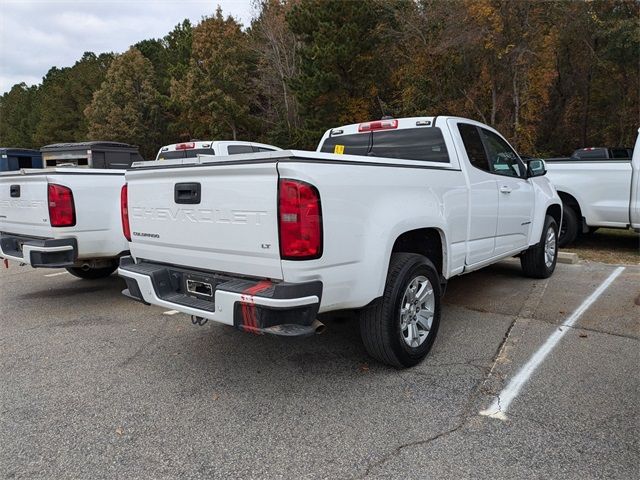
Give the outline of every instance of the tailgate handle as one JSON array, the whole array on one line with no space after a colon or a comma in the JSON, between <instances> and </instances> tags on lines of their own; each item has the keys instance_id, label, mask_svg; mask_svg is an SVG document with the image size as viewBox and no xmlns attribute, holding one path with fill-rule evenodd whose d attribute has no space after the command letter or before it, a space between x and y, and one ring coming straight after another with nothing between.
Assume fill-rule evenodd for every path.
<instances>
[{"instance_id":1,"label":"tailgate handle","mask_svg":"<svg viewBox=\"0 0 640 480\"><path fill-rule=\"evenodd\" d=\"M15 198L21 197L20 196L20 185L11 185L10 188L10 197Z\"/></svg>"},{"instance_id":2,"label":"tailgate handle","mask_svg":"<svg viewBox=\"0 0 640 480\"><path fill-rule=\"evenodd\" d=\"M180 204L199 204L201 196L201 183L176 183L174 191L174 197L175 203Z\"/></svg>"}]
</instances>

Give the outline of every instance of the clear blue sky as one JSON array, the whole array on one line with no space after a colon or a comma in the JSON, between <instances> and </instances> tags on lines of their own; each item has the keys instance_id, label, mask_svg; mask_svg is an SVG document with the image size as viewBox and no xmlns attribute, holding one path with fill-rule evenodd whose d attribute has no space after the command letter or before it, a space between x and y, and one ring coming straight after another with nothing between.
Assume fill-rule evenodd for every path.
<instances>
[{"instance_id":1,"label":"clear blue sky","mask_svg":"<svg viewBox=\"0 0 640 480\"><path fill-rule=\"evenodd\" d=\"M0 94L10 89L13 84L23 82L30 85L40 83L43 77L51 66L63 67L72 65L85 51L102 52L122 52L130 45L144 39L162 37L183 19L188 18L195 24L204 16L211 16L219 4L225 15L232 15L247 27L254 12L251 0L49 0L0 0Z\"/></svg>"}]
</instances>

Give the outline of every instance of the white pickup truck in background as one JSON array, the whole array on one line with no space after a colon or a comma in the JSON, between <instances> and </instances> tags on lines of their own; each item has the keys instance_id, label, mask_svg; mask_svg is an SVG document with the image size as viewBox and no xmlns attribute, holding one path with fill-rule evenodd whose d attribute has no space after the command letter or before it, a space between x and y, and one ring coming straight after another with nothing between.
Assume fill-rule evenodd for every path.
<instances>
[{"instance_id":1,"label":"white pickup truck in background","mask_svg":"<svg viewBox=\"0 0 640 480\"><path fill-rule=\"evenodd\" d=\"M640 130L632 158L583 158L551 159L545 160L549 177L563 202L563 220L560 236L560 246L565 246L573 242L578 235L595 231L598 227L640 229Z\"/></svg>"},{"instance_id":2,"label":"white pickup truck in background","mask_svg":"<svg viewBox=\"0 0 640 480\"><path fill-rule=\"evenodd\" d=\"M65 268L72 274L83 279L94 279L106 277L112 274L118 266L118 259L129 250L129 244L122 231L121 214L121 194L125 179L125 169L105 169L77 166L25 170L0 174L0 258L36 267ZM232 155L239 146L242 153L248 146L253 150L252 144L245 142L225 142L207 142L206 152L214 151L218 155ZM161 151L172 152L183 143L164 147ZM277 151L277 147L265 145L264 148ZM186 144L186 151L191 144Z\"/></svg>"},{"instance_id":3,"label":"white pickup truck in background","mask_svg":"<svg viewBox=\"0 0 640 480\"><path fill-rule=\"evenodd\" d=\"M316 314L346 309L359 309L362 339L370 355L397 368L414 365L426 356L436 337L440 316L440 300L446 280L518 254L525 274L542 279L553 273L557 256L557 234L562 215L560 199L545 174L543 161L524 162L497 131L476 121L452 117L421 117L377 121L334 128L324 135L316 152L300 151L267 152L222 159L201 156L191 161L169 160L128 170L124 190L123 227L130 235L130 256L122 257L119 272L129 287L123 293L135 299L190 314L198 324L210 319L250 332L305 336L321 328Z\"/></svg>"},{"instance_id":4,"label":"white pickup truck in background","mask_svg":"<svg viewBox=\"0 0 640 480\"><path fill-rule=\"evenodd\" d=\"M158 152L156 160L173 160L187 158L194 158L200 155L209 155L222 156L251 153L277 151L280 149L271 145L241 141L208 141L192 140L192 141L168 145L161 148Z\"/></svg>"}]
</instances>

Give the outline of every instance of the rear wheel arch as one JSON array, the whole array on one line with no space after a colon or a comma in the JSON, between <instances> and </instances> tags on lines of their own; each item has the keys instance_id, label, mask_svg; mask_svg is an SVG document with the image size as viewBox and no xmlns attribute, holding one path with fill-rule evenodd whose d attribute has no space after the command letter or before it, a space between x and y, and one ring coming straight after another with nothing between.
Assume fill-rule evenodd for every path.
<instances>
[{"instance_id":1,"label":"rear wheel arch","mask_svg":"<svg viewBox=\"0 0 640 480\"><path fill-rule=\"evenodd\" d=\"M575 197L565 192L557 192L563 203L563 209L562 222L557 223L560 228L559 245L562 247L566 246L574 242L577 237L585 228L585 224L581 210L580 205Z\"/></svg>"},{"instance_id":2,"label":"rear wheel arch","mask_svg":"<svg viewBox=\"0 0 640 480\"><path fill-rule=\"evenodd\" d=\"M435 267L440 276L444 276L446 269L446 252L444 247L447 245L445 234L441 229L433 227L425 227L406 231L399 235L395 240L390 254L399 253L412 253L421 255L429 259Z\"/></svg>"},{"instance_id":3,"label":"rear wheel arch","mask_svg":"<svg viewBox=\"0 0 640 480\"><path fill-rule=\"evenodd\" d=\"M562 201L563 205L571 207L575 212L578 218L582 218L582 214L580 205L577 199L572 195L566 192L558 191L558 195Z\"/></svg>"}]
</instances>

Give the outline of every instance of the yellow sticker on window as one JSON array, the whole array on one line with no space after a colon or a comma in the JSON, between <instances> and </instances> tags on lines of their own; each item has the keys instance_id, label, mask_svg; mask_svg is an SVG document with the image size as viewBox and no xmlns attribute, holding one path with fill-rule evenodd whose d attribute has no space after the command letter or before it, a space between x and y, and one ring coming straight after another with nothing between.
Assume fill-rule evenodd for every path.
<instances>
[{"instance_id":1,"label":"yellow sticker on window","mask_svg":"<svg viewBox=\"0 0 640 480\"><path fill-rule=\"evenodd\" d=\"M336 144L334 148L334 154L344 154L344 145Z\"/></svg>"}]
</instances>

